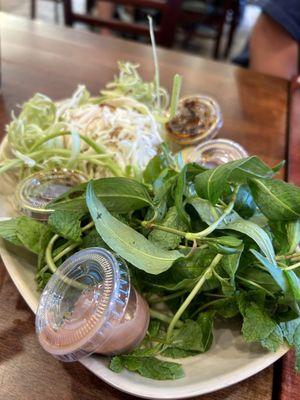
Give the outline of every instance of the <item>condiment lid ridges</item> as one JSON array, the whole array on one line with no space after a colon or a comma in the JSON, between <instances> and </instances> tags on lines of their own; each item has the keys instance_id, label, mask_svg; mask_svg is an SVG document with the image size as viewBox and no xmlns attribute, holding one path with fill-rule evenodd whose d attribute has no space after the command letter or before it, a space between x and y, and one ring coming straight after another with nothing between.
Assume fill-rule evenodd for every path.
<instances>
[{"instance_id":1,"label":"condiment lid ridges","mask_svg":"<svg viewBox=\"0 0 300 400\"><path fill-rule=\"evenodd\" d=\"M182 98L179 102L177 110L174 117L167 123L167 129L170 138L180 145L190 145L214 138L222 126L223 122L222 115L219 104L211 97L203 95L190 95ZM183 120L191 118L191 124L183 126L180 126L180 118ZM192 104L193 108L191 113L185 113L183 111L187 104ZM201 118L194 113L199 110ZM207 122L207 126L205 126L205 121Z\"/></svg>"},{"instance_id":2,"label":"condiment lid ridges","mask_svg":"<svg viewBox=\"0 0 300 400\"><path fill-rule=\"evenodd\" d=\"M93 353L108 340L112 333L112 327L122 319L127 305L130 293L130 281L128 269L125 262L117 258L107 250L100 248L88 248L75 253L62 264L52 276L46 286L41 296L36 316L36 330L41 346L55 357L63 361L76 361Z\"/></svg>"},{"instance_id":3,"label":"condiment lid ridges","mask_svg":"<svg viewBox=\"0 0 300 400\"><path fill-rule=\"evenodd\" d=\"M240 159L248 157L247 151L239 144L231 140L225 139L217 139L204 142L195 147L189 147L182 150L182 156L185 163L194 162L198 163L207 168L213 168L221 164Z\"/></svg>"},{"instance_id":4,"label":"condiment lid ridges","mask_svg":"<svg viewBox=\"0 0 300 400\"><path fill-rule=\"evenodd\" d=\"M26 178L19 183L17 187L15 196L16 208L23 214L38 220L44 220L48 218L48 216L53 210L45 208L49 203L67 191L72 187L87 180L84 175L77 171L62 169L58 170L54 169L46 172L38 172Z\"/></svg>"}]
</instances>

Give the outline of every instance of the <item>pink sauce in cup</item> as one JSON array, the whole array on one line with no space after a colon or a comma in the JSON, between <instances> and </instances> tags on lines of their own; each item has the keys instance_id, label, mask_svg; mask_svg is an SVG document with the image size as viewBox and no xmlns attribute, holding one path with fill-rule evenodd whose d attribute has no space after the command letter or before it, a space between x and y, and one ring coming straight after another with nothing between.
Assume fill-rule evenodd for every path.
<instances>
[{"instance_id":1,"label":"pink sauce in cup","mask_svg":"<svg viewBox=\"0 0 300 400\"><path fill-rule=\"evenodd\" d=\"M63 361L76 361L93 353L112 355L130 352L144 339L149 323L149 311L147 303L137 291L131 286L128 269L124 261L117 258L105 249L91 248L77 252L63 263L49 281L42 294L39 305L36 318L36 329L40 344L49 353Z\"/></svg>"}]
</instances>

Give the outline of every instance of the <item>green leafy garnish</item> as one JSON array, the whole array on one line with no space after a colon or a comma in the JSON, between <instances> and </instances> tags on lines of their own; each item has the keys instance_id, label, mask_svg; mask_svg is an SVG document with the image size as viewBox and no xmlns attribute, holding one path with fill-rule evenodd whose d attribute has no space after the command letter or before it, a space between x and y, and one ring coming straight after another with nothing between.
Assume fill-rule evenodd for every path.
<instances>
[{"instance_id":1,"label":"green leafy garnish","mask_svg":"<svg viewBox=\"0 0 300 400\"><path fill-rule=\"evenodd\" d=\"M189 357L199 357L213 345L213 327L216 320L223 319L230 329L232 318L240 322L241 332L246 342L259 344L267 351L277 351L284 343L296 350L296 369L300 370L300 254L299 250L300 230L299 188L272 178L278 167L270 168L255 156L222 165L212 170L207 170L196 164L181 165L180 157L173 156L167 146L163 146L161 152L150 161L139 181L124 177L101 178L75 187L50 204L48 209L53 210L46 224L24 217L0 222L0 236L18 246L22 245L38 255L36 278L39 288L43 288L53 273L66 258L78 250L91 247L103 247L122 257L128 263L132 283L148 301L151 319L147 334L140 345L127 354L118 355L111 359L110 368L117 373L126 369L148 378L161 380L182 378L184 374L182 366L173 360ZM112 91L125 90L120 81Z\"/></svg>"}]
</instances>

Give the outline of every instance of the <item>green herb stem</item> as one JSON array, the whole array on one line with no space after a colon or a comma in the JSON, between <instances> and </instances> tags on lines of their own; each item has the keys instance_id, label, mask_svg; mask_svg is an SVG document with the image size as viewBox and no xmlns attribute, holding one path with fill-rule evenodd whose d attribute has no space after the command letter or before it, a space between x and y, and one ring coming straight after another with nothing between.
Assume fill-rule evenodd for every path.
<instances>
[{"instance_id":1,"label":"green herb stem","mask_svg":"<svg viewBox=\"0 0 300 400\"><path fill-rule=\"evenodd\" d=\"M57 132L46 135L36 142L32 148L31 149L32 152L37 149L42 145L50 140L51 140L57 137L71 135L72 133L68 131L64 131L62 132ZM97 154L107 154L107 151L105 147L100 145L91 139L86 136L79 134L80 139L87 143L90 147L94 149ZM112 161L114 160L107 160L105 164L103 165L105 166L111 170L114 174L118 176L122 176L123 175L121 169Z\"/></svg>"},{"instance_id":2,"label":"green herb stem","mask_svg":"<svg viewBox=\"0 0 300 400\"><path fill-rule=\"evenodd\" d=\"M120 168L118 167L116 163L110 162L112 160L108 160L102 161L94 159L93 162L95 164L103 167L107 167L115 176L123 176L124 174Z\"/></svg>"},{"instance_id":3,"label":"green herb stem","mask_svg":"<svg viewBox=\"0 0 300 400\"><path fill-rule=\"evenodd\" d=\"M4 161L3 164L0 168L0 175L6 172L7 170L18 167L20 165L22 165L23 161L19 159L15 159L8 161Z\"/></svg>"},{"instance_id":4,"label":"green herb stem","mask_svg":"<svg viewBox=\"0 0 300 400\"><path fill-rule=\"evenodd\" d=\"M223 256L224 255L218 254L214 257L214 258L211 263L208 267L203 273L195 286L188 296L179 308L173 318L169 325L167 333L167 341L170 341L173 333L174 328L177 323L180 319L182 315L196 295L197 295L199 291L205 282L206 280L210 278L216 265L219 263Z\"/></svg>"},{"instance_id":5,"label":"green herb stem","mask_svg":"<svg viewBox=\"0 0 300 400\"><path fill-rule=\"evenodd\" d=\"M286 270L292 270L296 269L300 267L300 262L297 262L297 263L290 266L282 267L281 268L281 269Z\"/></svg>"},{"instance_id":6,"label":"green herb stem","mask_svg":"<svg viewBox=\"0 0 300 400\"><path fill-rule=\"evenodd\" d=\"M66 245L69 243L70 244L66 247L53 258L52 255L53 247L55 242L59 237L59 235L55 234L51 239L48 244L45 255L47 265L41 269L40 273L45 272L48 268L54 273L57 269L57 267L55 263L59 260L64 256L79 246L80 243L74 243L70 241L67 242ZM91 221L81 229L82 233L90 229L94 226L94 222L92 221Z\"/></svg>"},{"instance_id":7,"label":"green herb stem","mask_svg":"<svg viewBox=\"0 0 300 400\"><path fill-rule=\"evenodd\" d=\"M230 214L233 209L237 194L239 188L238 184L234 190L233 194L232 199L225 209L224 210L222 215L213 223L205 229L204 230L197 233L186 233L185 237L189 240L200 239L211 234L226 217L229 213Z\"/></svg>"},{"instance_id":8,"label":"green herb stem","mask_svg":"<svg viewBox=\"0 0 300 400\"><path fill-rule=\"evenodd\" d=\"M157 55L155 38L152 18L148 15L149 27L150 37L151 41L153 57L154 65L155 70L154 83L156 94L156 101L157 109L160 109L160 80L159 71L158 60Z\"/></svg>"},{"instance_id":9,"label":"green herb stem","mask_svg":"<svg viewBox=\"0 0 300 400\"><path fill-rule=\"evenodd\" d=\"M182 296L185 292L186 294L186 290L183 290L181 291L157 298L153 299L154 300L148 299L148 300L151 304L160 303L171 300L172 299Z\"/></svg>"},{"instance_id":10,"label":"green herb stem","mask_svg":"<svg viewBox=\"0 0 300 400\"><path fill-rule=\"evenodd\" d=\"M170 105L170 119L173 118L176 112L178 104L181 88L182 82L182 78L180 75L176 74L174 75L173 82L172 93Z\"/></svg>"},{"instance_id":11,"label":"green herb stem","mask_svg":"<svg viewBox=\"0 0 300 400\"><path fill-rule=\"evenodd\" d=\"M160 312L156 310L149 308L150 315L151 317L159 320L168 324L172 321L172 317L167 316L167 315ZM181 325L184 324L180 321L177 321L177 327L183 326Z\"/></svg>"},{"instance_id":12,"label":"green herb stem","mask_svg":"<svg viewBox=\"0 0 300 400\"><path fill-rule=\"evenodd\" d=\"M50 240L47 246L45 254L45 258L48 266L52 273L55 273L57 269L57 268L52 257L52 255L53 247L56 241L60 236L56 234L50 239Z\"/></svg>"},{"instance_id":13,"label":"green herb stem","mask_svg":"<svg viewBox=\"0 0 300 400\"><path fill-rule=\"evenodd\" d=\"M191 318L194 318L197 314L205 309L209 308L209 307L219 303L219 302L223 302L224 300L223 298L219 298L219 299L212 300L202 305L192 314ZM227 297L228 300L231 297Z\"/></svg>"},{"instance_id":14,"label":"green herb stem","mask_svg":"<svg viewBox=\"0 0 300 400\"><path fill-rule=\"evenodd\" d=\"M270 296L273 298L275 298L275 296L268 290L262 286L257 283L242 277L237 275L237 278L241 281L255 287L260 289L261 290L265 292Z\"/></svg>"},{"instance_id":15,"label":"green herb stem","mask_svg":"<svg viewBox=\"0 0 300 400\"><path fill-rule=\"evenodd\" d=\"M182 237L185 237L186 233L186 232L178 230L174 228L168 227L154 223L153 223L150 221L141 221L141 225L146 228L149 229L157 229L166 232L175 234Z\"/></svg>"},{"instance_id":16,"label":"green herb stem","mask_svg":"<svg viewBox=\"0 0 300 400\"><path fill-rule=\"evenodd\" d=\"M31 151L37 150L40 146L49 141L57 137L64 136L70 136L72 133L69 131L64 131L60 132L57 132L46 135L42 137L32 146ZM91 139L81 134L79 134L80 139L87 143L88 145L96 151L96 153L103 154L107 153L105 147L101 146L96 143Z\"/></svg>"}]
</instances>

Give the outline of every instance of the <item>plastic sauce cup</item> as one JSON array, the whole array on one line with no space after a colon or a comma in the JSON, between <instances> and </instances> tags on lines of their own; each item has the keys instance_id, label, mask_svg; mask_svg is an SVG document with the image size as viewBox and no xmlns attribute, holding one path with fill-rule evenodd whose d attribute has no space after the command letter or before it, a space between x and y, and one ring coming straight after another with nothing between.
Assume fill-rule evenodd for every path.
<instances>
[{"instance_id":1,"label":"plastic sauce cup","mask_svg":"<svg viewBox=\"0 0 300 400\"><path fill-rule=\"evenodd\" d=\"M130 352L142 341L147 331L150 317L147 303L130 283L129 271L125 262L108 251L102 248L89 248L76 253L69 258L61 265L50 279L42 293L36 316L36 330L40 344L46 351L62 361L76 361L93 353L112 355Z\"/></svg>"},{"instance_id":2,"label":"plastic sauce cup","mask_svg":"<svg viewBox=\"0 0 300 400\"><path fill-rule=\"evenodd\" d=\"M216 136L223 123L221 111L217 102L211 97L200 95L193 95L181 99L179 103L178 108L173 118L168 122L166 126L169 138L178 144L185 146L186 145L194 145L202 141L210 139Z\"/></svg>"}]
</instances>

